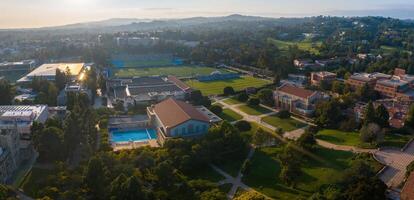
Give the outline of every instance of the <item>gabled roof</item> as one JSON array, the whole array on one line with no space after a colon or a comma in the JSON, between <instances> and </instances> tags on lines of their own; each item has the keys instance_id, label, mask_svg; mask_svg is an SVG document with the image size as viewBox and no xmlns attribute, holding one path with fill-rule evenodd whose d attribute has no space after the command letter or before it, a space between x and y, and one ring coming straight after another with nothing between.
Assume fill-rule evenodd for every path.
<instances>
[{"instance_id":1,"label":"gabled roof","mask_svg":"<svg viewBox=\"0 0 414 200\"><path fill-rule=\"evenodd\" d=\"M168 99L163 101L153 106L153 110L156 114L163 125L167 127L174 127L183 123L189 120L195 120L209 123L209 119L205 116L193 106L182 101L176 100L172 98Z\"/></svg>"},{"instance_id":2,"label":"gabled roof","mask_svg":"<svg viewBox=\"0 0 414 200\"><path fill-rule=\"evenodd\" d=\"M278 88L278 92L279 91L295 96L302 98L308 98L312 96L312 95L316 93L317 92L309 90L302 88L296 87L289 84L285 84Z\"/></svg>"}]
</instances>

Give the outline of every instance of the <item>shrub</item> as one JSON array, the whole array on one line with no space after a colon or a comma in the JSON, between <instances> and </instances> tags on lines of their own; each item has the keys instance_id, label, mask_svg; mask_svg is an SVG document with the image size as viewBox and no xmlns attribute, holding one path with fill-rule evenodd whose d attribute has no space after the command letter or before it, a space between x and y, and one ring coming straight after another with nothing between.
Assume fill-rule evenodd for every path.
<instances>
[{"instance_id":1,"label":"shrub","mask_svg":"<svg viewBox=\"0 0 414 200\"><path fill-rule=\"evenodd\" d=\"M242 102L246 102L249 98L250 97L246 94L248 93L243 92L238 95L237 96L237 100L241 101Z\"/></svg>"},{"instance_id":2,"label":"shrub","mask_svg":"<svg viewBox=\"0 0 414 200\"><path fill-rule=\"evenodd\" d=\"M233 87L228 86L223 89L223 93L225 96L234 95L235 93L234 89L233 88Z\"/></svg>"},{"instance_id":3,"label":"shrub","mask_svg":"<svg viewBox=\"0 0 414 200\"><path fill-rule=\"evenodd\" d=\"M223 111L222 107L221 107L217 105L213 105L210 107L210 111L217 115L220 115Z\"/></svg>"},{"instance_id":4,"label":"shrub","mask_svg":"<svg viewBox=\"0 0 414 200\"><path fill-rule=\"evenodd\" d=\"M250 123L246 121L242 120L240 121L239 121L235 123L235 127L240 131L243 132L252 130L250 129L252 128Z\"/></svg>"},{"instance_id":5,"label":"shrub","mask_svg":"<svg viewBox=\"0 0 414 200\"><path fill-rule=\"evenodd\" d=\"M277 116L282 119L286 119L291 117L291 115L289 111L285 110L282 110L278 112Z\"/></svg>"},{"instance_id":6,"label":"shrub","mask_svg":"<svg viewBox=\"0 0 414 200\"><path fill-rule=\"evenodd\" d=\"M248 100L248 105L253 106L258 106L260 104L260 100L257 98L253 98L255 97L251 98Z\"/></svg>"},{"instance_id":7,"label":"shrub","mask_svg":"<svg viewBox=\"0 0 414 200\"><path fill-rule=\"evenodd\" d=\"M369 123L371 124L365 125L361 128L360 133L361 140L362 142L377 143L377 144L381 142L382 141L384 137L384 133L381 129L380 126L374 123Z\"/></svg>"}]
</instances>

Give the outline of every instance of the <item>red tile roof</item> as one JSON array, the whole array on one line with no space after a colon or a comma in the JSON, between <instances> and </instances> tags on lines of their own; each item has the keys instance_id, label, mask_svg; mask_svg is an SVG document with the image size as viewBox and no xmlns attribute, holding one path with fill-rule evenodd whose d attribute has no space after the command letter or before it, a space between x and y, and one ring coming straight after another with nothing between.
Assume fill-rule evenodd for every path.
<instances>
[{"instance_id":1,"label":"red tile roof","mask_svg":"<svg viewBox=\"0 0 414 200\"><path fill-rule=\"evenodd\" d=\"M163 101L153 106L153 110L157 115L162 124L167 127L174 127L183 123L189 120L196 120L204 122L209 122L209 119L205 116L199 111L191 105L181 101L171 98Z\"/></svg>"},{"instance_id":2,"label":"red tile roof","mask_svg":"<svg viewBox=\"0 0 414 200\"><path fill-rule=\"evenodd\" d=\"M411 174L405 184L401 192L401 200L414 200L414 173L411 173Z\"/></svg>"},{"instance_id":3,"label":"red tile roof","mask_svg":"<svg viewBox=\"0 0 414 200\"><path fill-rule=\"evenodd\" d=\"M169 75L171 76L168 76L168 80L172 82L180 88L185 91L187 91L191 89L188 85L177 78L178 77L173 76Z\"/></svg>"},{"instance_id":4,"label":"red tile roof","mask_svg":"<svg viewBox=\"0 0 414 200\"><path fill-rule=\"evenodd\" d=\"M315 91L307 90L303 88L296 87L288 84L285 84L278 88L279 91L292 95L303 98L308 98L314 94L315 93L316 93Z\"/></svg>"}]
</instances>

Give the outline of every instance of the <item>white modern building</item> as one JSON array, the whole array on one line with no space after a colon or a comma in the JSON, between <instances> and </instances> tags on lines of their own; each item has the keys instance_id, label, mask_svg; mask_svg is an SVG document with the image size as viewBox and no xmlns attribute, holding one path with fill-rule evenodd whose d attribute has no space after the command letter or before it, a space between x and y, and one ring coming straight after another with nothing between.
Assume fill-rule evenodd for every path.
<instances>
[{"instance_id":1,"label":"white modern building","mask_svg":"<svg viewBox=\"0 0 414 200\"><path fill-rule=\"evenodd\" d=\"M10 179L14 172L23 161L30 159L33 155L34 151L32 143L31 127L35 121L43 123L48 119L48 107L45 105L40 105L30 106L18 105L16 106L0 106L0 170L1 168L0 177L0 182L5 182Z\"/></svg>"},{"instance_id":2,"label":"white modern building","mask_svg":"<svg viewBox=\"0 0 414 200\"><path fill-rule=\"evenodd\" d=\"M59 70L63 72L69 72L72 79L73 80L82 79L84 75L84 71L87 66L87 64L83 63L51 63L47 64L44 64L35 69L28 74L17 81L17 83L25 83L30 82L36 77L43 79L49 80L50 81L54 81L56 76L56 70Z\"/></svg>"}]
</instances>

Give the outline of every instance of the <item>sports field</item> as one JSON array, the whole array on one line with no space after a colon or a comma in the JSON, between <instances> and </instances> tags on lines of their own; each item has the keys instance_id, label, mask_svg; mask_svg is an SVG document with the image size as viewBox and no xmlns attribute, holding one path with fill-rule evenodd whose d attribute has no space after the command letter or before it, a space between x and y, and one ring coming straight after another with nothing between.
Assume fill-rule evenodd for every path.
<instances>
[{"instance_id":1,"label":"sports field","mask_svg":"<svg viewBox=\"0 0 414 200\"><path fill-rule=\"evenodd\" d=\"M322 43L320 42L313 42L305 40L303 41L298 42L286 41L278 40L270 38L269 37L268 42L273 44L277 46L279 48L283 50L289 50L287 49L291 46L297 45L300 50L306 51L310 52L314 54L318 54L320 53L318 49L319 45L320 47Z\"/></svg>"},{"instance_id":2,"label":"sports field","mask_svg":"<svg viewBox=\"0 0 414 200\"><path fill-rule=\"evenodd\" d=\"M248 76L245 76L238 79L224 80L220 81L200 82L196 80L191 80L186 82L189 86L195 89L197 89L201 91L203 95L215 95L222 94L225 87L229 86L233 87L235 91L239 91L244 89L248 87L261 87L271 83L271 81L266 80Z\"/></svg>"},{"instance_id":3,"label":"sports field","mask_svg":"<svg viewBox=\"0 0 414 200\"><path fill-rule=\"evenodd\" d=\"M147 67L158 66L162 66L171 65L172 63L173 62L169 59L165 59L163 60L145 60L127 61L123 61L113 62L114 66L118 68L134 68Z\"/></svg>"},{"instance_id":4,"label":"sports field","mask_svg":"<svg viewBox=\"0 0 414 200\"><path fill-rule=\"evenodd\" d=\"M189 77L199 75L208 75L215 71L219 70L220 71L224 73L229 71L214 68L210 67L188 66L167 66L165 67L160 67L140 68L136 68L120 69L115 72L115 76L118 77L144 76L150 76L163 75L161 76L173 75L179 77Z\"/></svg>"}]
</instances>

